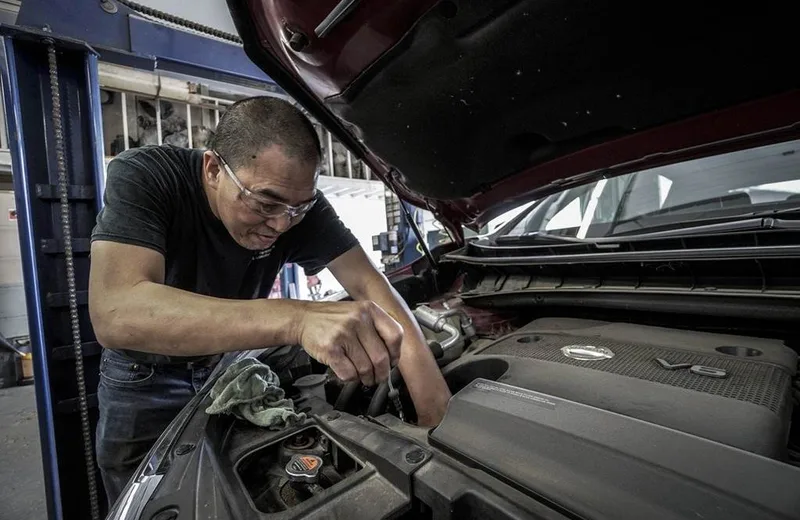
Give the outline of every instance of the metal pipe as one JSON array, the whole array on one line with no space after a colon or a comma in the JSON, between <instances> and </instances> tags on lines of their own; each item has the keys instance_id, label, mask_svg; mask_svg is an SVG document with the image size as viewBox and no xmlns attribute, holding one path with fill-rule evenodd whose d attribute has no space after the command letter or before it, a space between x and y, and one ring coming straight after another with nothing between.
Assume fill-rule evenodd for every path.
<instances>
[{"instance_id":1,"label":"metal pipe","mask_svg":"<svg viewBox=\"0 0 800 520\"><path fill-rule=\"evenodd\" d=\"M121 92L122 114L123 133L124 145L124 150L129 150L129 128L128 124L127 101L127 95L125 92Z\"/></svg>"},{"instance_id":2,"label":"metal pipe","mask_svg":"<svg viewBox=\"0 0 800 520\"><path fill-rule=\"evenodd\" d=\"M159 98L156 98L155 102L156 108L156 115L157 137L157 145L163 145L162 135L161 114L161 102Z\"/></svg>"},{"instance_id":3,"label":"metal pipe","mask_svg":"<svg viewBox=\"0 0 800 520\"><path fill-rule=\"evenodd\" d=\"M201 118L200 124L202 127L211 128L211 111L206 107L200 106L200 110ZM208 85L200 85L200 94L204 100L208 92Z\"/></svg>"},{"instance_id":4,"label":"metal pipe","mask_svg":"<svg viewBox=\"0 0 800 520\"><path fill-rule=\"evenodd\" d=\"M449 335L444 341L440 342L441 348L445 352L456 343L457 343L460 338L460 331L456 327L449 323L446 323L442 328L443 332L445 332Z\"/></svg>"},{"instance_id":5,"label":"metal pipe","mask_svg":"<svg viewBox=\"0 0 800 520\"><path fill-rule=\"evenodd\" d=\"M20 357L24 357L25 353L24 353L13 345L7 338L0 333L0 347L4 348L20 356Z\"/></svg>"},{"instance_id":6,"label":"metal pipe","mask_svg":"<svg viewBox=\"0 0 800 520\"><path fill-rule=\"evenodd\" d=\"M187 115L186 116L187 133L188 141L188 146L190 149L193 148L192 127L191 109L191 105L187 103L186 106Z\"/></svg>"},{"instance_id":7,"label":"metal pipe","mask_svg":"<svg viewBox=\"0 0 800 520\"><path fill-rule=\"evenodd\" d=\"M330 131L327 131L327 157L328 173L331 177L335 176L334 167L333 146L332 135Z\"/></svg>"},{"instance_id":8,"label":"metal pipe","mask_svg":"<svg viewBox=\"0 0 800 520\"><path fill-rule=\"evenodd\" d=\"M464 310L459 308L449 309L442 313L442 317L446 318L457 315L460 316L461 323L461 327L464 334L467 338L471 338L477 334L472 319Z\"/></svg>"},{"instance_id":9,"label":"metal pipe","mask_svg":"<svg viewBox=\"0 0 800 520\"><path fill-rule=\"evenodd\" d=\"M440 343L443 351L447 351L451 347L457 343L461 337L461 330L447 321L447 316L427 306L421 305L414 310L413 313L421 325L436 333L444 332L448 334L447 338Z\"/></svg>"},{"instance_id":10,"label":"metal pipe","mask_svg":"<svg viewBox=\"0 0 800 520\"><path fill-rule=\"evenodd\" d=\"M348 179L349 178L353 179L353 171L352 156L349 150L348 150L346 154Z\"/></svg>"},{"instance_id":11,"label":"metal pipe","mask_svg":"<svg viewBox=\"0 0 800 520\"><path fill-rule=\"evenodd\" d=\"M99 80L104 88L122 90L145 97L157 96L183 102L190 102L199 100L201 96L190 92L186 81L184 81L148 71L139 70L115 65L106 62L99 64L98 69Z\"/></svg>"},{"instance_id":12,"label":"metal pipe","mask_svg":"<svg viewBox=\"0 0 800 520\"><path fill-rule=\"evenodd\" d=\"M219 124L220 116L219 105L219 101L215 99L215 107L216 105L215 112L215 128L216 130L216 126Z\"/></svg>"},{"instance_id":13,"label":"metal pipe","mask_svg":"<svg viewBox=\"0 0 800 520\"><path fill-rule=\"evenodd\" d=\"M90 115L91 129L95 145L93 149L93 161L95 177L96 199L96 208L98 212L103 208L103 197L105 189L105 183L106 171L104 157L104 146L102 124L102 109L100 99L100 86L98 72L99 65L97 55L87 52L85 60L85 72L87 84L90 93L87 113Z\"/></svg>"},{"instance_id":14,"label":"metal pipe","mask_svg":"<svg viewBox=\"0 0 800 520\"><path fill-rule=\"evenodd\" d=\"M367 164L362 161L362 168L365 174L365 179L370 180L372 179L371 169L370 168Z\"/></svg>"}]
</instances>

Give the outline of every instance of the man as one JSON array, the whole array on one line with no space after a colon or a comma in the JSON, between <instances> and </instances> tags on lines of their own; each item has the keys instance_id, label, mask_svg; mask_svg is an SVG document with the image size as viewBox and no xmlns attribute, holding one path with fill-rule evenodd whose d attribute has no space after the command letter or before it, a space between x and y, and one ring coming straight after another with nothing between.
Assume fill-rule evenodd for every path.
<instances>
[{"instance_id":1,"label":"man","mask_svg":"<svg viewBox=\"0 0 800 520\"><path fill-rule=\"evenodd\" d=\"M155 145L124 152L109 164L103 208L92 236L89 307L95 334L104 348L98 394L100 416L97 434L97 459L110 502L114 501L160 433L205 382L221 352L300 344L310 356L330 367L339 378L373 385L387 378L392 364L397 362L417 409L420 425L434 425L441 419L450 394L419 329L406 305L374 266L315 186L321 152L317 135L311 123L293 106L276 98L258 97L235 102L222 117L208 152ZM330 303L267 299L277 273L285 262L297 262L311 275L327 266L355 301Z\"/></svg>"}]
</instances>

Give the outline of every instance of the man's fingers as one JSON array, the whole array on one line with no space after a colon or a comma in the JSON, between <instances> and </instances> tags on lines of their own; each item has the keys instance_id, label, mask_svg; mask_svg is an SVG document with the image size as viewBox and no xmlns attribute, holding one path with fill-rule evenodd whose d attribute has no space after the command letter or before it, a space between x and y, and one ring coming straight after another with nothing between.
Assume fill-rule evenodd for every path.
<instances>
[{"instance_id":1,"label":"man's fingers","mask_svg":"<svg viewBox=\"0 0 800 520\"><path fill-rule=\"evenodd\" d=\"M390 361L392 366L396 365L399 361L402 342L403 338L403 331L402 326L379 306L373 303L370 307L373 323L375 329L382 340L390 357Z\"/></svg>"},{"instance_id":2,"label":"man's fingers","mask_svg":"<svg viewBox=\"0 0 800 520\"><path fill-rule=\"evenodd\" d=\"M358 331L358 338L365 350L369 358L373 368L376 382L383 382L389 377L390 365L390 356L387 348L380 336L379 336L372 323L367 323L360 327Z\"/></svg>"},{"instance_id":3,"label":"man's fingers","mask_svg":"<svg viewBox=\"0 0 800 520\"><path fill-rule=\"evenodd\" d=\"M354 365L345 353L343 349L339 349L336 354L331 355L328 365L334 372L339 379L346 382L354 381L359 379L359 375Z\"/></svg>"},{"instance_id":4,"label":"man's fingers","mask_svg":"<svg viewBox=\"0 0 800 520\"><path fill-rule=\"evenodd\" d=\"M347 355L357 371L358 377L365 386L373 386L375 383L375 377L372 363L363 346L356 339L346 346L345 349Z\"/></svg>"}]
</instances>

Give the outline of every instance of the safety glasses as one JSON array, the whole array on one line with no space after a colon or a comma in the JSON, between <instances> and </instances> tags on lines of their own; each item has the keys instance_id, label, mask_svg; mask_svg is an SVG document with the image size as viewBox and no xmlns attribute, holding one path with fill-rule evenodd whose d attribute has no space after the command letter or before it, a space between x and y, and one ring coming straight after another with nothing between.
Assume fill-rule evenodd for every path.
<instances>
[{"instance_id":1,"label":"safety glasses","mask_svg":"<svg viewBox=\"0 0 800 520\"><path fill-rule=\"evenodd\" d=\"M286 215L290 220L298 219L310 211L318 200L318 192L315 192L314 198L307 202L296 206L291 206L275 200L265 195L254 193L246 187L233 172L231 168L218 152L212 151L219 163L240 191L243 203L252 211L265 218L274 218Z\"/></svg>"}]
</instances>

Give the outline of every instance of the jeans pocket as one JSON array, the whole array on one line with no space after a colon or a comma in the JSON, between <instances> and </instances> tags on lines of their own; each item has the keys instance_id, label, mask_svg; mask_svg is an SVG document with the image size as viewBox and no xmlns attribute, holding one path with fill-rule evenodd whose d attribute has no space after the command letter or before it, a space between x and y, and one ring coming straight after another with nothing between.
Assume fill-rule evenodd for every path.
<instances>
[{"instance_id":1,"label":"jeans pocket","mask_svg":"<svg viewBox=\"0 0 800 520\"><path fill-rule=\"evenodd\" d=\"M139 363L127 359L119 354L104 351L101 358L100 371L101 378L106 384L117 387L132 388L139 387L147 384L153 377L156 372L152 364Z\"/></svg>"}]
</instances>

